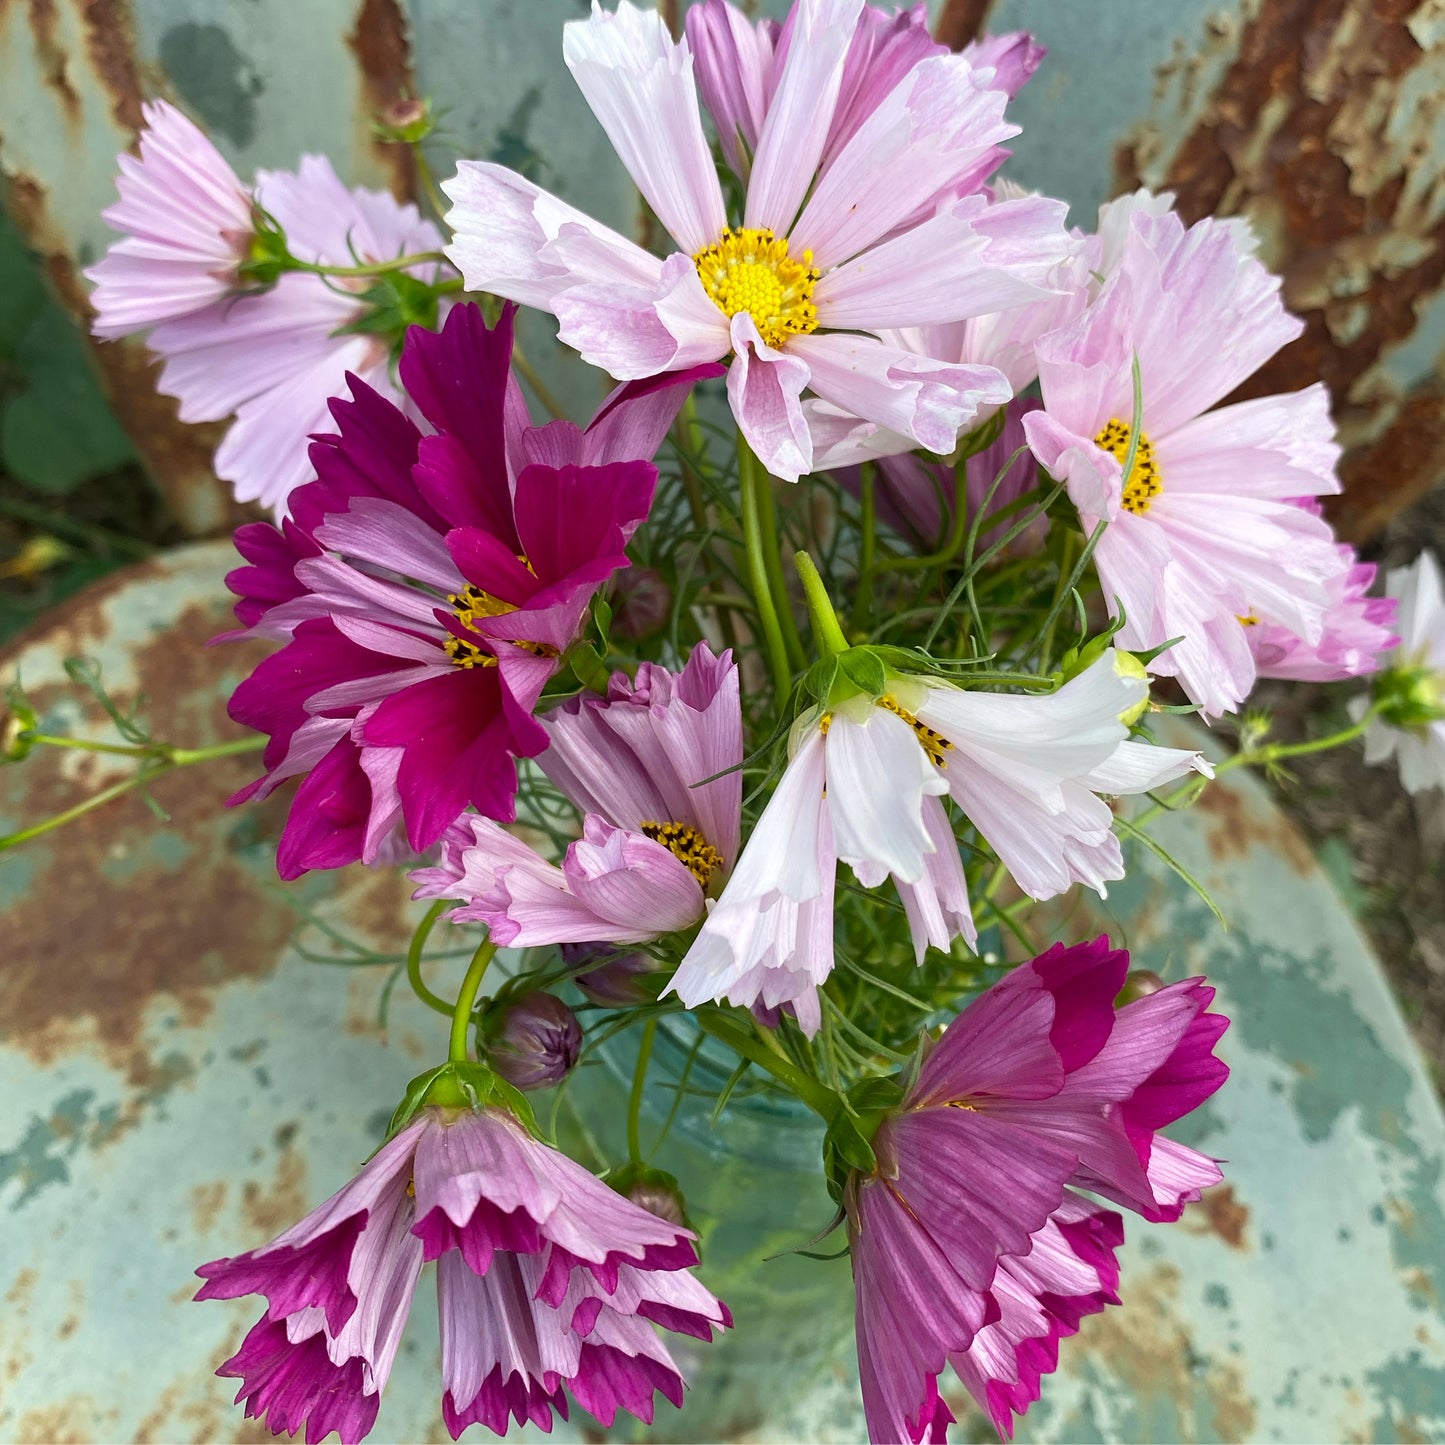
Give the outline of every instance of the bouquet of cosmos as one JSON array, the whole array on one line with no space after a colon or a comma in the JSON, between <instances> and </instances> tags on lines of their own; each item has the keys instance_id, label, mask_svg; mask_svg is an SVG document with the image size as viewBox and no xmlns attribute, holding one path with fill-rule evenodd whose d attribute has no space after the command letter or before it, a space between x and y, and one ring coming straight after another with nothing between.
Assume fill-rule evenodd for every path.
<instances>
[{"instance_id":1,"label":"bouquet of cosmos","mask_svg":"<svg viewBox=\"0 0 1445 1445\"><path fill-rule=\"evenodd\" d=\"M835 1238L851 1270L860 1390L873 1442L945 1440L951 1372L1007 1438L1086 1316L1117 1304L1124 1211L1169 1222L1222 1176L1217 1162L1161 1133L1224 1085L1223 1018L1203 977L1164 983L1103 936L1037 948L1033 904L1119 879L1154 816L1193 804L1214 774L1201 752L1156 741L1161 714L1240 715L1233 768L1363 739L1373 758L1396 752L1409 788L1445 783L1445 645L1439 570L1428 555L1373 597L1374 571L1334 538L1319 500L1339 490L1326 388L1230 399L1299 330L1241 220L1182 220L1168 196L1139 191L1105 205L1092 232L1068 226L1065 204L1004 180L1010 102L1045 58L1027 34L998 35L954 54L929 37L922 4L895 13L853 0L798 0L782 24L700 0L674 36L657 11L597 1L561 31L561 57L649 208L646 245L627 239L505 166L462 159L438 185L426 165L432 109L409 101L380 123L415 154L430 212L343 183L322 156L243 182L186 116L158 100L105 218L122 237L89 273L101 337L145 332L184 420L231 421L215 463L238 497L271 510L236 531L236 634L275 646L233 693L230 716L265 737L263 772L232 804L287 791L280 876L360 865L407 870L426 911L404 977L439 1014L436 1063L412 1082L376 1152L338 1192L268 1245L200 1266L202 1299L263 1295L265 1311L220 1370L270 1430L360 1442L373 1426L424 1261L437 1262L444 1418L453 1436L585 1410L604 1425L684 1402L684 1369L731 1320L663 1146L645 1159L636 1143L655 1037L722 1060L717 1119L749 1088L815 1113ZM622 1034L635 1041L628 1156L582 1162L560 1146L537 1099L590 1088L586 1061ZM1242 711L1256 680L1366 678L1343 732L1285 745ZM517 345L519 307L555 317L559 338L614 388L586 424L566 417ZM421 975L422 948L438 928L466 946L471 963L442 997ZM45 741L17 693L5 748L12 758Z\"/></svg>"}]
</instances>

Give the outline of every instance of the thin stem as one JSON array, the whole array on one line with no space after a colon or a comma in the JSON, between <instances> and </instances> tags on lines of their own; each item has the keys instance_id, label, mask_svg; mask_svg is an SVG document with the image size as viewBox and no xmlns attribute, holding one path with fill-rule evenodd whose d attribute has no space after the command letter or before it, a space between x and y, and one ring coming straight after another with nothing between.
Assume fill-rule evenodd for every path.
<instances>
[{"instance_id":1,"label":"thin stem","mask_svg":"<svg viewBox=\"0 0 1445 1445\"><path fill-rule=\"evenodd\" d=\"M803 586L811 624L818 650L827 654L836 654L847 650L849 646L817 568L808 552L800 550L794 554L794 563Z\"/></svg>"},{"instance_id":2,"label":"thin stem","mask_svg":"<svg viewBox=\"0 0 1445 1445\"><path fill-rule=\"evenodd\" d=\"M426 1006L448 1017L452 1016L453 1008L429 989L421 977L420 968L425 945L434 927L441 915L451 904L451 900L439 899L431 907L414 933L409 946L406 961L406 971L409 984L416 995Z\"/></svg>"},{"instance_id":3,"label":"thin stem","mask_svg":"<svg viewBox=\"0 0 1445 1445\"><path fill-rule=\"evenodd\" d=\"M14 833L0 837L0 851L10 848L61 826L108 802L130 790L153 779L156 774L141 768L131 777L104 789L78 804L38 823Z\"/></svg>"},{"instance_id":4,"label":"thin stem","mask_svg":"<svg viewBox=\"0 0 1445 1445\"><path fill-rule=\"evenodd\" d=\"M792 672L786 644L772 596L764 554L760 494L768 484L744 438L739 433L738 444L741 515L746 563L754 606L771 668L776 696L780 707L791 690Z\"/></svg>"},{"instance_id":5,"label":"thin stem","mask_svg":"<svg viewBox=\"0 0 1445 1445\"><path fill-rule=\"evenodd\" d=\"M452 1015L448 1054L449 1062L466 1062L468 1055L468 1030L475 1001L485 972L496 951L496 946L487 938L476 950L463 981Z\"/></svg>"},{"instance_id":6,"label":"thin stem","mask_svg":"<svg viewBox=\"0 0 1445 1445\"><path fill-rule=\"evenodd\" d=\"M100 753L141 758L154 754L154 746L149 744L127 745L109 744L74 738L27 732L23 735L25 742Z\"/></svg>"},{"instance_id":7,"label":"thin stem","mask_svg":"<svg viewBox=\"0 0 1445 1445\"><path fill-rule=\"evenodd\" d=\"M446 199L440 191L430 164L426 158L422 144L414 141L410 146L418 178L439 224L446 225L444 214L447 208Z\"/></svg>"},{"instance_id":8,"label":"thin stem","mask_svg":"<svg viewBox=\"0 0 1445 1445\"><path fill-rule=\"evenodd\" d=\"M1237 766L1256 765L1268 765L1283 759L1325 751L1349 743L1363 734L1378 715L1379 707L1373 705L1359 721L1344 729L1324 737L1292 744L1270 744L1258 749L1237 753L1216 766L1216 774Z\"/></svg>"},{"instance_id":9,"label":"thin stem","mask_svg":"<svg viewBox=\"0 0 1445 1445\"><path fill-rule=\"evenodd\" d=\"M258 751L264 748L269 739L260 735L195 749L169 748L166 758L172 766L180 767L220 758Z\"/></svg>"},{"instance_id":10,"label":"thin stem","mask_svg":"<svg viewBox=\"0 0 1445 1445\"><path fill-rule=\"evenodd\" d=\"M860 473L860 555L857 582L857 591L851 621L855 633L864 631L871 616L872 609L876 546L876 480L874 463L867 462L862 465Z\"/></svg>"},{"instance_id":11,"label":"thin stem","mask_svg":"<svg viewBox=\"0 0 1445 1445\"><path fill-rule=\"evenodd\" d=\"M387 261L355 266L342 266L313 262L306 262L292 257L286 269L318 275L345 278L364 278L383 275L409 269L415 266L446 261L446 256L440 251L427 251L404 256Z\"/></svg>"},{"instance_id":12,"label":"thin stem","mask_svg":"<svg viewBox=\"0 0 1445 1445\"><path fill-rule=\"evenodd\" d=\"M831 1121L841 1102L833 1092L740 1027L723 1011L709 1008L696 1011L694 1016L703 1030L786 1085L800 1100L826 1120Z\"/></svg>"},{"instance_id":13,"label":"thin stem","mask_svg":"<svg viewBox=\"0 0 1445 1445\"><path fill-rule=\"evenodd\" d=\"M967 503L967 461L960 459L955 468L955 491L953 511L944 540L936 551L922 555L889 557L878 563L878 570L917 571L944 566L953 559L964 544L970 521Z\"/></svg>"},{"instance_id":14,"label":"thin stem","mask_svg":"<svg viewBox=\"0 0 1445 1445\"><path fill-rule=\"evenodd\" d=\"M809 660L793 615L787 588L778 533L773 480L754 458L754 465L760 479L758 500L764 563L769 586L773 595L788 655L794 666L801 668L806 666Z\"/></svg>"},{"instance_id":15,"label":"thin stem","mask_svg":"<svg viewBox=\"0 0 1445 1445\"><path fill-rule=\"evenodd\" d=\"M627 1142L630 1163L638 1164L642 1162L640 1143L640 1114L647 1072L656 1031L657 1021L655 1017L647 1020L642 1033L630 1093L627 1122Z\"/></svg>"}]
</instances>

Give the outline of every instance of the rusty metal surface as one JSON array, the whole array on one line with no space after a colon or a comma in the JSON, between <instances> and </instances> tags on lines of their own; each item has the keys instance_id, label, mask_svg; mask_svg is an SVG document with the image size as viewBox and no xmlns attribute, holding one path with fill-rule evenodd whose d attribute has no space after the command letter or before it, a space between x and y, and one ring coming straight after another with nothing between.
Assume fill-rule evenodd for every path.
<instances>
[{"instance_id":1,"label":"rusty metal surface","mask_svg":"<svg viewBox=\"0 0 1445 1445\"><path fill-rule=\"evenodd\" d=\"M283 889L271 877L275 813L219 807L249 768L239 759L159 783L168 825L131 801L0 858L5 967L0 1016L0 1440L261 1440L211 1373L251 1321L250 1301L192 1305L196 1262L262 1243L338 1187L375 1143L402 1085L440 1047L439 1022L399 991L385 1034L376 1013L385 967L320 967L297 952L302 906L373 947L396 950L415 915L399 879L358 869ZM1157 836L1216 896L1232 925L1223 933L1188 888L1146 855L1102 907L1059 921L1071 937L1105 926L1145 965L1170 978L1206 971L1236 1023L1222 1044L1234 1078L1189 1124L1188 1142L1228 1157L1227 1182L1173 1227L1128 1221L1122 1308L1087 1322L1020 1433L1027 1440L1427 1440L1445 1435L1445 1119L1360 932L1299 839L1255 782L1232 777L1193 814L1167 820ZM50 729L100 736L102 721L63 681L62 658L79 650L96 655L122 703L144 690L159 735L197 743L229 735L222 701L250 659L243 650L201 645L225 620L226 546L209 543L101 583L0 660L0 682L19 665ZM425 1278L374 1438L439 1441L435 1304ZM819 1379L775 1392L774 1415L740 1439L862 1440L852 1356L844 1349ZM0 828L69 802L108 777L103 759L57 752L0 774ZM588 1110L624 1106L627 1072L589 1074ZM846 1266L819 1263L820 1279L846 1296ZM557 1439L587 1439L575 1420Z\"/></svg>"}]
</instances>

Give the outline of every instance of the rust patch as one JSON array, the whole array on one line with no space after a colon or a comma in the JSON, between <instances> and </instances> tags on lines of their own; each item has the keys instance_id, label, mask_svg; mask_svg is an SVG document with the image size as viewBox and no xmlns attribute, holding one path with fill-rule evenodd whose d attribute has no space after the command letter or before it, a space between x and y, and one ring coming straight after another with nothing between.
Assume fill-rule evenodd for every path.
<instances>
[{"instance_id":1,"label":"rust patch","mask_svg":"<svg viewBox=\"0 0 1445 1445\"><path fill-rule=\"evenodd\" d=\"M88 1445L97 1438L95 1404L88 1395L58 1404L29 1410L20 1416L15 1428L15 1445Z\"/></svg>"},{"instance_id":2,"label":"rust patch","mask_svg":"<svg viewBox=\"0 0 1445 1445\"><path fill-rule=\"evenodd\" d=\"M242 1215L251 1238L258 1244L269 1241L302 1218L307 1211L306 1170L304 1159L289 1138L281 1150L273 1182L265 1188L255 1180L247 1180L242 1186L241 1205Z\"/></svg>"},{"instance_id":3,"label":"rust patch","mask_svg":"<svg viewBox=\"0 0 1445 1445\"><path fill-rule=\"evenodd\" d=\"M182 527L191 535L231 530L242 522L264 515L260 509L235 503L228 488L214 477L211 454L226 430L224 422L191 426L179 421L177 402L155 390L160 367L139 339L101 342L88 335L92 312L87 287L48 217L46 188L33 177L19 174L8 177L7 206L27 244L39 254L54 292L84 331L107 398Z\"/></svg>"},{"instance_id":4,"label":"rust patch","mask_svg":"<svg viewBox=\"0 0 1445 1445\"><path fill-rule=\"evenodd\" d=\"M67 121L72 128L78 126L81 116L81 102L68 73L68 57L56 38L57 13L54 0L29 0L28 19L35 44L35 54L44 84L56 92Z\"/></svg>"},{"instance_id":5,"label":"rust patch","mask_svg":"<svg viewBox=\"0 0 1445 1445\"><path fill-rule=\"evenodd\" d=\"M1282 858L1293 872L1301 876L1310 876L1316 869L1314 856L1308 844L1281 812L1251 807L1242 794L1226 785L1215 784L1206 788L1193 809L1204 818L1204 837L1211 859L1218 863L1226 863L1245 857L1254 847L1260 847Z\"/></svg>"},{"instance_id":6,"label":"rust patch","mask_svg":"<svg viewBox=\"0 0 1445 1445\"><path fill-rule=\"evenodd\" d=\"M5 1303L10 1306L15 1314L23 1314L31 1302L39 1276L35 1269L27 1267L21 1270L4 1296Z\"/></svg>"},{"instance_id":7,"label":"rust patch","mask_svg":"<svg viewBox=\"0 0 1445 1445\"><path fill-rule=\"evenodd\" d=\"M1122 1396L1137 1403L1140 1417L1169 1438L1237 1442L1253 1438L1256 1413L1240 1369L1225 1360L1201 1358L1181 1317L1179 1304L1180 1272L1172 1265L1160 1264L1147 1274L1137 1275L1127 1269L1119 1290L1125 1304L1083 1320L1075 1347L1061 1348L1061 1367L1077 1375L1089 1359L1108 1375L1118 1376L1125 1388ZM1173 1411L1175 1419L1166 1421L1155 1406L1160 1403Z\"/></svg>"},{"instance_id":8,"label":"rust patch","mask_svg":"<svg viewBox=\"0 0 1445 1445\"><path fill-rule=\"evenodd\" d=\"M1204 1191L1199 1201L1188 1207L1182 1217L1185 1227L1198 1234L1211 1233L1216 1235L1232 1249L1242 1251L1246 1250L1245 1231L1251 1215L1248 1207L1239 1201L1231 1184L1222 1184Z\"/></svg>"},{"instance_id":9,"label":"rust patch","mask_svg":"<svg viewBox=\"0 0 1445 1445\"><path fill-rule=\"evenodd\" d=\"M983 30L994 0L947 0L935 28L935 38L954 51L959 51L979 37Z\"/></svg>"},{"instance_id":10,"label":"rust patch","mask_svg":"<svg viewBox=\"0 0 1445 1445\"><path fill-rule=\"evenodd\" d=\"M27 846L41 866L25 897L8 910L6 919L7 987L0 994L0 1035L43 1064L60 1051L93 1045L149 1099L182 1079L190 1064L168 1058L157 1065L145 1057L140 1032L147 1007L160 994L176 1000L191 1021L206 1015L215 986L237 977L262 975L273 969L295 916L229 849L239 816L222 808L224 798L252 776L256 759L238 756L163 777L152 788L171 821L160 826L135 796L98 810ZM224 716L222 677L255 663L266 649L243 645L211 649L203 644L227 620L220 605L193 607L136 657L136 673L156 735L197 743L242 734ZM59 750L43 750L13 773L7 807L28 818L47 817L84 797ZM52 616L47 638L61 655L85 652L104 631L103 605L160 564L143 564L111 578ZM140 869L163 832L171 860L184 860L184 870ZM43 688L34 695L43 710L61 691ZM9 675L8 658L0 658L0 675ZM88 720L100 722L99 708L93 704ZM73 703L78 693L67 685L63 694Z\"/></svg>"},{"instance_id":11,"label":"rust patch","mask_svg":"<svg viewBox=\"0 0 1445 1445\"><path fill-rule=\"evenodd\" d=\"M354 29L346 39L360 66L364 113L359 121L371 140L372 152L388 175L388 186L399 200L415 200L417 192L417 174L410 146L384 142L371 135L371 118L392 104L416 93L407 20L399 0L361 0Z\"/></svg>"},{"instance_id":12,"label":"rust patch","mask_svg":"<svg viewBox=\"0 0 1445 1445\"><path fill-rule=\"evenodd\" d=\"M138 132L143 122L141 110L141 87L135 57L136 52L131 14L126 0L77 0L85 30L88 54L93 71L102 88L110 96L112 116L119 125Z\"/></svg>"},{"instance_id":13,"label":"rust patch","mask_svg":"<svg viewBox=\"0 0 1445 1445\"><path fill-rule=\"evenodd\" d=\"M204 1236L209 1234L225 1204L228 1186L226 1180L217 1180L212 1182L195 1186L190 1192L190 1200L193 1222L197 1235Z\"/></svg>"},{"instance_id":14,"label":"rust patch","mask_svg":"<svg viewBox=\"0 0 1445 1445\"><path fill-rule=\"evenodd\" d=\"M1445 284L1445 237L1437 135L1445 105L1437 52L1426 52L1410 33L1409 24L1428 8L1408 0L1275 0L1241 27L1233 60L1173 154L1160 154L1161 129L1148 122L1115 155L1120 189L1144 183L1176 191L1180 212L1190 221L1209 214L1247 214L1263 238L1263 257L1282 275L1284 300L1305 322L1305 332L1242 386L1233 399L1298 389L1322 378L1328 384L1345 454L1341 469L1346 491L1330 513L1344 534L1363 541L1438 479L1445 459L1445 389L1429 380L1402 397L1381 359L1414 333L1423 307Z\"/></svg>"}]
</instances>

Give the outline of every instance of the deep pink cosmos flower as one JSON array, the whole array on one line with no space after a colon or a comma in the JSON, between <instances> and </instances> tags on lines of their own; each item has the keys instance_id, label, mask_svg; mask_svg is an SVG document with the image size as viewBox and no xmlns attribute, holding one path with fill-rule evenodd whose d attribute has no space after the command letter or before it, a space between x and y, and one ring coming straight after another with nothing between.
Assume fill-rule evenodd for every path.
<instances>
[{"instance_id":1,"label":"deep pink cosmos flower","mask_svg":"<svg viewBox=\"0 0 1445 1445\"><path fill-rule=\"evenodd\" d=\"M1118 1301L1115 1249L1123 1240L1120 1216L1073 1194L1070 1185L1092 1190L1154 1219L1172 1219L1221 1175L1215 1162L1157 1133L1216 1092L1228 1071L1212 1052L1228 1020L1206 1011L1214 993L1199 978L1177 983L1115 1011L1129 956L1100 940L1051 949L976 998L943 1033L898 1109L885 1118L874 1140L876 1172L850 1175L846 1198L857 1294L857 1341L867 1424L873 1442L943 1440L951 1414L938 1395L937 1378L949 1363L1004 1435L1038 1393L1039 1378L1057 1365L1057 1340L1074 1332L1081 1318Z\"/></svg>"},{"instance_id":2,"label":"deep pink cosmos flower","mask_svg":"<svg viewBox=\"0 0 1445 1445\"><path fill-rule=\"evenodd\" d=\"M898 447L950 452L960 431L1012 394L999 370L902 352L879 338L880 330L956 320L1027 303L1048 294L1046 275L1072 248L1061 204L1036 196L997 204L975 190L1001 141L1018 132L1003 116L1009 93L995 85L995 68L909 41L907 23L883 64L865 63L882 20L857 0L798 0L779 40L740 215L730 217L702 124L688 43L671 40L660 14L620 2L564 27L564 58L603 128L674 244L661 260L499 165L463 161L447 186L455 237L448 251L468 284L556 314L562 340L615 377L639 378L729 356L728 394L740 431L771 473L790 481L813 469L816 451L804 405L804 391L899 438Z\"/></svg>"},{"instance_id":3,"label":"deep pink cosmos flower","mask_svg":"<svg viewBox=\"0 0 1445 1445\"><path fill-rule=\"evenodd\" d=\"M703 917L707 898L716 895L738 855L743 744L738 672L729 652L718 657L701 641L679 675L651 662L640 665L635 682L620 671L612 676L606 697L578 696L540 719L550 741L538 764L583 815L583 836L570 845L559 867L489 819L468 816L447 833L440 865L413 873L418 898L456 898L464 901L449 918L487 923L495 943L520 947L559 943L638 943L690 926Z\"/></svg>"},{"instance_id":4,"label":"deep pink cosmos flower","mask_svg":"<svg viewBox=\"0 0 1445 1445\"><path fill-rule=\"evenodd\" d=\"M454 309L440 333L411 330L399 369L408 397L435 431L430 436L361 380L351 379L352 400L332 404L338 432L312 444L317 479L293 496L293 517L278 530L260 523L240 530L237 544L252 565L230 574L249 633L287 641L234 692L231 717L270 735L265 776L236 799L263 795L285 778L304 773L277 855L283 876L375 857L400 816L413 849L429 848L468 806L497 819L514 817L515 758L538 754L548 737L530 713L581 622L595 588L626 562L625 543L650 506L657 471L649 461L696 372L676 373L664 385L621 388L585 433L564 422L533 430L510 372L512 312L488 330L476 305Z\"/></svg>"},{"instance_id":5,"label":"deep pink cosmos flower","mask_svg":"<svg viewBox=\"0 0 1445 1445\"><path fill-rule=\"evenodd\" d=\"M454 1439L477 1420L503 1435L510 1418L550 1430L553 1410L567 1418L566 1391L607 1425L621 1407L650 1423L657 1389L680 1406L684 1380L653 1325L710 1341L713 1328L731 1325L729 1311L692 1276L695 1235L634 1205L564 1155L536 1141L512 1116L494 1107L472 1112L428 1108L381 1148L343 1189L267 1246L201 1266L199 1300L264 1294L268 1310L218 1374L239 1377L247 1417L260 1417L275 1434L305 1430L310 1445L336 1430L344 1445L356 1445L372 1428L424 1260L436 1260L443 1361L443 1415Z\"/></svg>"},{"instance_id":6,"label":"deep pink cosmos flower","mask_svg":"<svg viewBox=\"0 0 1445 1445\"><path fill-rule=\"evenodd\" d=\"M384 192L346 188L325 156L303 156L296 171L260 171L253 190L242 183L203 134L173 106L156 101L145 107L140 159L120 156L119 202L104 213L108 224L125 234L86 275L94 282L95 334L111 339L152 328L148 345L165 362L157 388L180 401L180 418L191 423L236 417L214 458L217 475L233 483L238 501L256 500L284 515L289 494L308 479L306 438L327 425L329 399L342 393L347 373L354 373L383 395L396 400L386 337L345 332L366 310L358 294L369 281L289 272L264 291L247 291L237 276L254 236L253 201L283 229L290 252L300 261L345 267L439 250L443 239L434 225ZM430 282L439 274L434 261L412 268L411 274Z\"/></svg>"},{"instance_id":7,"label":"deep pink cosmos flower","mask_svg":"<svg viewBox=\"0 0 1445 1445\"><path fill-rule=\"evenodd\" d=\"M1115 248L1119 257L1098 298L1078 319L1037 343L1044 408L1025 419L1026 435L1042 465L1066 484L1087 531L1108 521L1094 556L1110 611L1127 617L1118 645L1142 652L1182 638L1150 665L1155 672L1178 676L1186 693L1211 717L1236 708L1248 694L1257 675L1245 619L1279 626L1311 647L1320 644L1340 563L1329 526L1294 501L1339 490L1334 468L1338 453L1323 385L1220 407L1219 402L1302 329L1279 302L1278 285L1231 225L1207 219L1187 228L1177 216L1136 195L1114 213L1119 226L1100 238L1106 267ZM1140 373L1140 436L1133 438L1135 357ZM1132 471L1122 475L1133 446Z\"/></svg>"}]
</instances>

